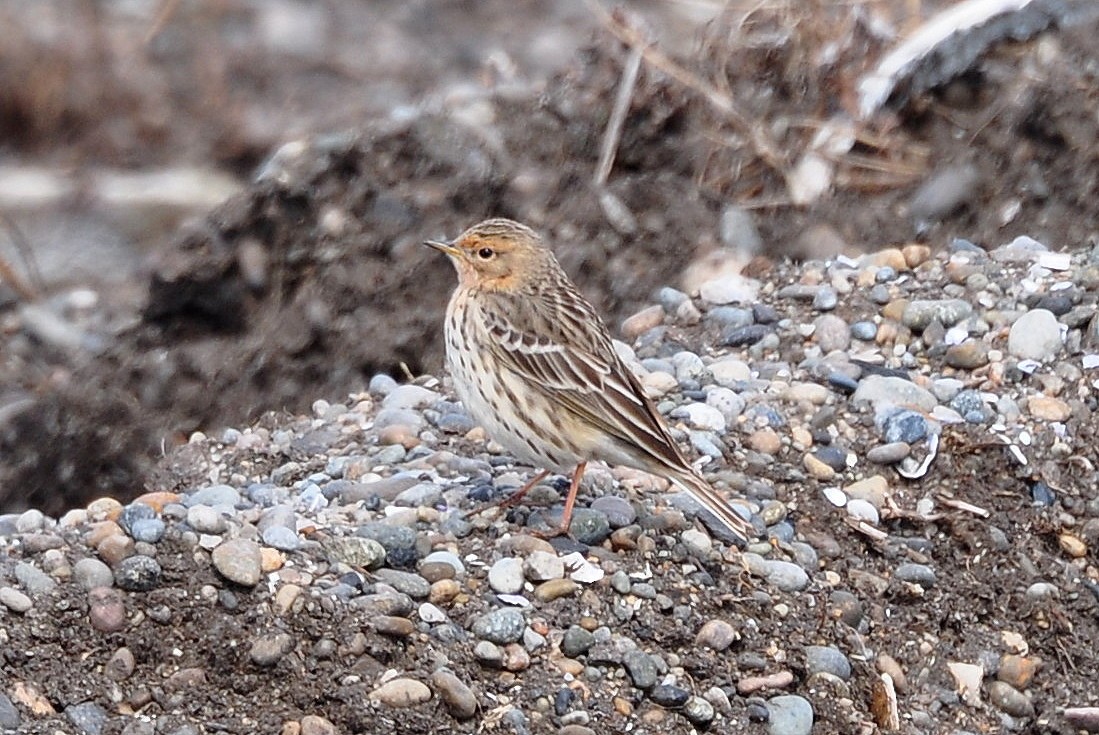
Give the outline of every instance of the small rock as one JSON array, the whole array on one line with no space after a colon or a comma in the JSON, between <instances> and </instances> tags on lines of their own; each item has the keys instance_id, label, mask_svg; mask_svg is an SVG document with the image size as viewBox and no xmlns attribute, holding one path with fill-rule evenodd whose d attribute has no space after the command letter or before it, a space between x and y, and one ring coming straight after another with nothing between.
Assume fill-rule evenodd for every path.
<instances>
[{"instance_id":1,"label":"small rock","mask_svg":"<svg viewBox=\"0 0 1099 735\"><path fill-rule=\"evenodd\" d=\"M534 591L534 597L538 600L544 602L548 602L559 598L573 595L580 589L579 585L571 579L553 579L545 582L537 586Z\"/></svg>"},{"instance_id":2,"label":"small rock","mask_svg":"<svg viewBox=\"0 0 1099 735\"><path fill-rule=\"evenodd\" d=\"M155 588L159 583L162 571L158 562L151 557L143 555L136 555L123 560L115 569L114 582L120 588L131 591L148 591Z\"/></svg>"},{"instance_id":3,"label":"small rock","mask_svg":"<svg viewBox=\"0 0 1099 735\"><path fill-rule=\"evenodd\" d=\"M15 613L22 614L30 610L33 605L31 598L22 592L12 587L5 586L0 588L0 604Z\"/></svg>"},{"instance_id":4,"label":"small rock","mask_svg":"<svg viewBox=\"0 0 1099 735\"><path fill-rule=\"evenodd\" d=\"M98 631L108 633L115 632L125 629L127 622L126 617L125 598L119 590L108 587L99 587L88 591L87 596L89 608L88 614L91 626Z\"/></svg>"},{"instance_id":5,"label":"small rock","mask_svg":"<svg viewBox=\"0 0 1099 735\"><path fill-rule=\"evenodd\" d=\"M993 681L988 686L989 702L1002 711L1014 717L1027 718L1035 716L1034 708L1029 698L1004 681Z\"/></svg>"},{"instance_id":6,"label":"small rock","mask_svg":"<svg viewBox=\"0 0 1099 735\"><path fill-rule=\"evenodd\" d=\"M806 663L809 674L827 673L846 681L851 677L852 669L849 661L843 653L834 647L830 646L812 646L805 646Z\"/></svg>"},{"instance_id":7,"label":"small rock","mask_svg":"<svg viewBox=\"0 0 1099 735\"><path fill-rule=\"evenodd\" d=\"M369 694L369 699L373 702L393 708L402 708L414 706L428 702L432 696L431 691L427 685L417 680L409 678L395 678L383 684Z\"/></svg>"},{"instance_id":8,"label":"small rock","mask_svg":"<svg viewBox=\"0 0 1099 735\"><path fill-rule=\"evenodd\" d=\"M246 587L254 587L262 577L262 558L260 546L253 541L246 539L239 538L227 541L217 546L212 553L212 561L215 568L221 575L230 581Z\"/></svg>"},{"instance_id":9,"label":"small rock","mask_svg":"<svg viewBox=\"0 0 1099 735\"><path fill-rule=\"evenodd\" d=\"M741 637L736 628L725 620L713 619L706 622L700 629L696 636L696 645L708 647L719 652L726 650Z\"/></svg>"},{"instance_id":10,"label":"small rock","mask_svg":"<svg viewBox=\"0 0 1099 735\"><path fill-rule=\"evenodd\" d=\"M296 644L294 639L290 634L282 632L258 636L253 642L249 652L250 660L257 665L263 667L273 666L283 659L287 654L294 650Z\"/></svg>"},{"instance_id":11,"label":"small rock","mask_svg":"<svg viewBox=\"0 0 1099 735\"><path fill-rule=\"evenodd\" d=\"M811 735L813 727L814 717L812 706L809 701L799 695L780 695L768 700L767 705L769 716L767 731L769 735Z\"/></svg>"},{"instance_id":12,"label":"small rock","mask_svg":"<svg viewBox=\"0 0 1099 735\"><path fill-rule=\"evenodd\" d=\"M1054 358L1062 347L1062 337L1061 326L1053 313L1044 309L1034 309L1022 315L1010 328L1008 339L1008 352L1017 358L1044 361Z\"/></svg>"},{"instance_id":13,"label":"small rock","mask_svg":"<svg viewBox=\"0 0 1099 735\"><path fill-rule=\"evenodd\" d=\"M518 610L511 608L501 608L482 615L475 619L472 626L472 632L477 637L498 644L504 644L518 641L522 636L526 623L523 614Z\"/></svg>"},{"instance_id":14,"label":"small rock","mask_svg":"<svg viewBox=\"0 0 1099 735\"><path fill-rule=\"evenodd\" d=\"M1055 422L1065 422L1071 415L1071 407L1065 402L1055 397L1040 395L1034 395L1027 399L1027 410L1034 417L1041 420Z\"/></svg>"},{"instance_id":15,"label":"small rock","mask_svg":"<svg viewBox=\"0 0 1099 735\"><path fill-rule=\"evenodd\" d=\"M663 684L658 686L654 686L649 694L649 699L656 704L671 709L678 709L683 707L687 702L691 696L689 691L678 686L667 684Z\"/></svg>"},{"instance_id":16,"label":"small rock","mask_svg":"<svg viewBox=\"0 0 1099 735\"><path fill-rule=\"evenodd\" d=\"M432 674L431 683L451 715L459 720L467 720L473 717L477 711L477 701L473 690L451 671L442 667Z\"/></svg>"},{"instance_id":17,"label":"small rock","mask_svg":"<svg viewBox=\"0 0 1099 735\"><path fill-rule=\"evenodd\" d=\"M489 570L488 577L489 586L499 594L516 594L522 590L524 581L523 564L519 558L504 557L496 561Z\"/></svg>"}]
</instances>

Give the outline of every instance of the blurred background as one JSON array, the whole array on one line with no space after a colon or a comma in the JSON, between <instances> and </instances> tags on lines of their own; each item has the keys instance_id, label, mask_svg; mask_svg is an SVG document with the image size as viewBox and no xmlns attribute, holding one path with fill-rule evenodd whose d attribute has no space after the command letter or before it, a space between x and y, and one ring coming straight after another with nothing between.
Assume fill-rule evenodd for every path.
<instances>
[{"instance_id":1,"label":"blurred background","mask_svg":"<svg viewBox=\"0 0 1099 735\"><path fill-rule=\"evenodd\" d=\"M242 425L269 411L303 412L314 399L342 400L376 373L437 372L441 364L440 320L454 275L418 247L422 239L453 235L486 215L520 218L549 234L565 267L613 323L651 302L656 288L671 284L690 292L706 276L728 269L763 278L776 258L822 259L916 241L943 248L959 237L990 248L1024 233L1057 248L1084 246L1096 238L1099 142L1094 2L786 1L649 0L613 4L590 0L391 1L323 0L6 0L0 4L0 506L35 505L52 512L95 494L133 495L154 482L157 458L193 431ZM883 73L889 54L938 23L940 33L904 67ZM886 92L868 101L863 82L883 75ZM965 6L983 19L950 18L941 14Z\"/></svg>"}]
</instances>

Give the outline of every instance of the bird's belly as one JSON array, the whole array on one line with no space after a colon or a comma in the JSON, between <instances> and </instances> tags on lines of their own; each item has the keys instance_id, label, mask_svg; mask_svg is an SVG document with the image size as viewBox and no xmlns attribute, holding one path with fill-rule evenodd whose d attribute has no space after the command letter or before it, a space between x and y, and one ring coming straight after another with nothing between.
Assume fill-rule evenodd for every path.
<instances>
[{"instance_id":1,"label":"bird's belly","mask_svg":"<svg viewBox=\"0 0 1099 735\"><path fill-rule=\"evenodd\" d=\"M490 369L477 353L465 352L459 359L448 349L447 364L458 396L473 419L483 426L489 436L523 463L559 472L570 472L586 455L582 448L584 439L547 395L533 391L523 378L505 369Z\"/></svg>"}]
</instances>

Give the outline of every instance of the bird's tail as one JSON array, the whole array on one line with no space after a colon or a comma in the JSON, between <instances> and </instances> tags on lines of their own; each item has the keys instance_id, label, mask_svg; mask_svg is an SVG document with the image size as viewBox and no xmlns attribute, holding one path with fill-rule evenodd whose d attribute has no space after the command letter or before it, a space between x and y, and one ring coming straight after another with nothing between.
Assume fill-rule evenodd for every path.
<instances>
[{"instance_id":1,"label":"bird's tail","mask_svg":"<svg viewBox=\"0 0 1099 735\"><path fill-rule=\"evenodd\" d=\"M696 471L667 473L668 479L695 498L707 510L714 515L723 526L746 542L756 535L755 529L748 521L741 517L701 474Z\"/></svg>"}]
</instances>

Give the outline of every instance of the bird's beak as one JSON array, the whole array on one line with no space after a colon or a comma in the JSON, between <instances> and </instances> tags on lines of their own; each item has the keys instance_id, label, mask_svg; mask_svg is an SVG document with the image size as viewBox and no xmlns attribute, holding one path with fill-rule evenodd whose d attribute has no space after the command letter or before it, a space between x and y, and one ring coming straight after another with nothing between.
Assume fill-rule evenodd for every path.
<instances>
[{"instance_id":1,"label":"bird's beak","mask_svg":"<svg viewBox=\"0 0 1099 735\"><path fill-rule=\"evenodd\" d=\"M444 253L450 256L455 257L459 255L459 250L450 243L429 240L422 243L425 245L436 250Z\"/></svg>"}]
</instances>

